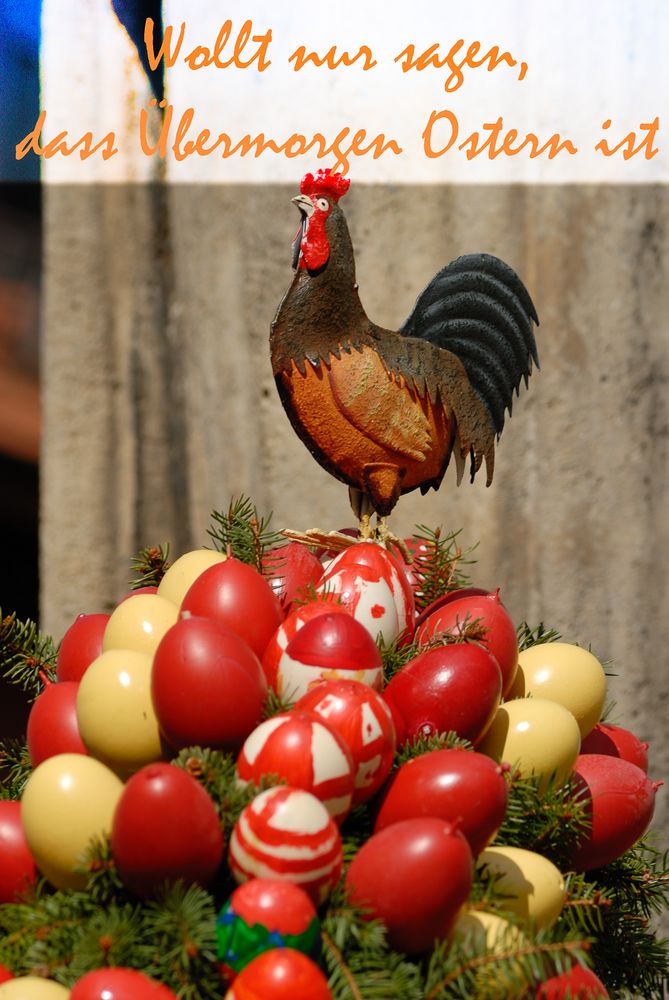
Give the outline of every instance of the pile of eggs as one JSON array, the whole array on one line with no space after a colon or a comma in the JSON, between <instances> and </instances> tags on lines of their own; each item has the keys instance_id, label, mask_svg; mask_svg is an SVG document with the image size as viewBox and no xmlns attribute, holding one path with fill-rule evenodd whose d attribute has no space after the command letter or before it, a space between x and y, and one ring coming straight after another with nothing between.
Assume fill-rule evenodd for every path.
<instances>
[{"instance_id":1,"label":"pile of eggs","mask_svg":"<svg viewBox=\"0 0 669 1000\"><path fill-rule=\"evenodd\" d=\"M92 839L110 833L113 858L124 885L140 899L150 899L167 880L211 886L224 860L224 841L215 803L190 773L167 762L181 749L197 745L235 753L240 784L273 776L281 782L257 794L241 814L229 840L227 863L239 887L222 910L218 924L219 956L234 998L279 997L288 976L294 1000L331 996L318 962L320 942L317 913L343 875L341 825L353 807L372 802L375 829L348 866L344 882L351 900L385 923L391 946L412 956L429 950L441 939L475 933L489 946L503 934L523 935L496 914L467 909L475 867L497 874L509 910L540 929L553 926L565 901L565 881L555 865L536 853L493 843L506 813L509 771L560 783L573 775L590 811L591 829L571 858L571 870L587 872L624 854L650 825L657 785L648 780L646 746L626 730L600 722L607 687L602 666L590 652L568 643L546 642L518 652L515 628L497 593L471 588L447 594L416 617L414 595L421 574L375 543L359 541L325 564L295 542L271 554L264 572L209 549L186 553L169 568L158 587L130 594L109 614L81 614L66 633L58 652L57 681L47 685L32 707L27 736L33 770L20 803L0 801L0 901L11 901L40 870L56 888L83 888L81 858ZM395 751L414 739L450 731L471 742L473 748L429 751L391 772ZM379 643L417 644L418 652L385 684ZM538 996L561 996L590 975L577 965L563 982ZM473 621L480 629L481 641L434 644L434 637L459 634ZM291 708L262 721L269 687ZM100 995L83 978L71 992L71 1000L94 1000ZM68 995L64 992L31 992L24 978L24 1000ZM17 995L10 980L0 987L0 1000ZM607 995L594 976L587 996ZM172 995L141 992L141 982L132 997ZM311 587L309 602L298 600Z\"/></svg>"}]
</instances>

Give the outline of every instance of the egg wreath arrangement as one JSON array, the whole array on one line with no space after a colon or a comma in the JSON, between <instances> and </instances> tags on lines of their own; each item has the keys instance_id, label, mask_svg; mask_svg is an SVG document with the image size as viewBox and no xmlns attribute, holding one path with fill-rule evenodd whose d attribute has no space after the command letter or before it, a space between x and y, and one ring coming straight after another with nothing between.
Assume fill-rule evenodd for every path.
<instances>
[{"instance_id":1,"label":"egg wreath arrangement","mask_svg":"<svg viewBox=\"0 0 669 1000\"><path fill-rule=\"evenodd\" d=\"M1 670L33 696L26 742L3 742L4 781L0 809L0 1000L167 1000L171 998L257 1000L622 997L662 997L667 982L667 948L652 926L667 904L667 860L646 837L658 784L647 777L647 746L621 725L603 720L607 678L595 655L543 626L513 625L498 593L471 587L464 571L472 560L453 536L421 529L405 543L411 560L374 542L357 540L337 553L310 549L273 531L244 497L212 517L211 547L183 554L169 566L166 549L144 549L136 561L133 589L110 614L82 613L57 646L31 623L6 614L0 625Z\"/></svg>"}]
</instances>

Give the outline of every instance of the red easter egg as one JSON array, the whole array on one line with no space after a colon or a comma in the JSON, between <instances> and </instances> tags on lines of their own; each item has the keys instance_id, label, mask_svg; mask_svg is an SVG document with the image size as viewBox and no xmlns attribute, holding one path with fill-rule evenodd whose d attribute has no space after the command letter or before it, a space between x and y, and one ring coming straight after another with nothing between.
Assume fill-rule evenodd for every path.
<instances>
[{"instance_id":1,"label":"red easter egg","mask_svg":"<svg viewBox=\"0 0 669 1000\"><path fill-rule=\"evenodd\" d=\"M308 547L297 542L291 542L286 545L278 547L268 552L263 560L263 573L285 610L290 610L295 599L307 593L309 587L317 585L323 574L322 563Z\"/></svg>"},{"instance_id":2,"label":"red easter egg","mask_svg":"<svg viewBox=\"0 0 669 1000\"><path fill-rule=\"evenodd\" d=\"M366 684L350 680L322 681L305 694L296 704L295 709L315 713L326 721L329 726L337 731L346 743L355 764L355 781L354 804L359 804L371 798L383 784L391 768L396 745L395 730L390 711L382 697Z\"/></svg>"},{"instance_id":3,"label":"red easter egg","mask_svg":"<svg viewBox=\"0 0 669 1000\"><path fill-rule=\"evenodd\" d=\"M151 683L153 705L161 730L169 744L176 748L199 745L236 752L261 719L267 686L260 661L242 638L228 627L210 619L192 616L181 619L166 632L154 654Z\"/></svg>"},{"instance_id":4,"label":"red easter egg","mask_svg":"<svg viewBox=\"0 0 669 1000\"><path fill-rule=\"evenodd\" d=\"M232 910L238 915L251 927L258 924L285 935L298 935L303 933L317 916L317 912L312 901L306 893L292 882L273 879L255 878L238 887L232 894L229 902Z\"/></svg>"},{"instance_id":5,"label":"red easter egg","mask_svg":"<svg viewBox=\"0 0 669 1000\"><path fill-rule=\"evenodd\" d=\"M478 621L485 633L479 640L497 660L502 674L502 696L506 696L513 684L518 666L518 644L514 624L500 600L498 591L491 593L475 593L460 591L446 596L448 600L437 602L427 609L422 624L416 629L415 640L422 644L440 633L460 634L467 623Z\"/></svg>"},{"instance_id":6,"label":"red easter egg","mask_svg":"<svg viewBox=\"0 0 669 1000\"><path fill-rule=\"evenodd\" d=\"M374 641L380 634L387 645L400 636L413 631L415 612L413 593L403 569L395 558L382 546L369 542L361 542L346 549L330 563L321 581L319 590L336 594L352 616L365 626Z\"/></svg>"},{"instance_id":7,"label":"red easter egg","mask_svg":"<svg viewBox=\"0 0 669 1000\"><path fill-rule=\"evenodd\" d=\"M342 846L339 831L323 804L314 796L307 792L287 786L277 786L260 793L241 813L230 838L229 855L230 868L237 882L241 883L255 877L284 879L293 882L309 894L317 905L323 902L339 879L342 866Z\"/></svg>"},{"instance_id":8,"label":"red easter egg","mask_svg":"<svg viewBox=\"0 0 669 1000\"><path fill-rule=\"evenodd\" d=\"M576 793L586 799L591 820L591 828L571 857L571 863L575 871L586 871L603 866L618 858L635 843L647 831L653 816L656 792L661 782L653 783L641 769L625 760L606 755L587 754L578 756L574 769Z\"/></svg>"},{"instance_id":9,"label":"red easter egg","mask_svg":"<svg viewBox=\"0 0 669 1000\"><path fill-rule=\"evenodd\" d=\"M243 638L258 657L262 658L266 646L283 619L281 604L267 582L255 568L234 558L228 558L224 562L213 565L202 573L189 588L180 608L194 615L210 618L230 628Z\"/></svg>"},{"instance_id":10,"label":"red easter egg","mask_svg":"<svg viewBox=\"0 0 669 1000\"><path fill-rule=\"evenodd\" d=\"M27 743L33 768L48 758L63 753L89 754L81 738L76 711L76 705L79 682L67 681L54 683L48 683L31 707L27 723Z\"/></svg>"},{"instance_id":11,"label":"red easter egg","mask_svg":"<svg viewBox=\"0 0 669 1000\"><path fill-rule=\"evenodd\" d=\"M225 1000L332 1000L332 994L328 986L326 977L312 960L300 952L286 947L265 952L255 958L240 972L231 988L226 995Z\"/></svg>"},{"instance_id":12,"label":"red easter egg","mask_svg":"<svg viewBox=\"0 0 669 1000\"><path fill-rule=\"evenodd\" d=\"M392 948L411 954L429 950L448 935L460 909L469 896L472 884L472 856L466 839L454 825L437 818L430 817L404 820L374 834L360 849L350 864L346 877L346 887L353 903L369 909L371 917L379 918L385 923Z\"/></svg>"},{"instance_id":13,"label":"red easter egg","mask_svg":"<svg viewBox=\"0 0 669 1000\"><path fill-rule=\"evenodd\" d=\"M475 744L484 736L494 718L500 703L502 683L499 667L494 657L480 646L469 642L430 649L420 654L403 667L391 680L382 696L391 709L400 746L414 737L452 731Z\"/></svg>"},{"instance_id":14,"label":"red easter egg","mask_svg":"<svg viewBox=\"0 0 669 1000\"><path fill-rule=\"evenodd\" d=\"M538 986L535 996L535 1000L577 1000L608 1000L609 995L598 977L590 970L577 963L573 965L571 969L546 981Z\"/></svg>"},{"instance_id":15,"label":"red easter egg","mask_svg":"<svg viewBox=\"0 0 669 1000\"><path fill-rule=\"evenodd\" d=\"M303 626L289 642L279 661L277 673L277 690L293 703L312 687L324 680L347 679L359 681L380 691L383 684L383 665L379 650L365 627L348 614L329 613L317 616Z\"/></svg>"},{"instance_id":16,"label":"red easter egg","mask_svg":"<svg viewBox=\"0 0 669 1000\"><path fill-rule=\"evenodd\" d=\"M642 742L630 731L619 726L606 723L598 723L581 743L581 754L599 754L612 756L629 761L646 772L648 771L648 743Z\"/></svg>"},{"instance_id":17,"label":"red easter egg","mask_svg":"<svg viewBox=\"0 0 669 1000\"><path fill-rule=\"evenodd\" d=\"M424 754L404 763L393 777L376 818L375 833L402 820L418 817L436 817L449 822L458 822L458 828L466 838L473 855L477 856L495 836L505 817L508 798L508 787L502 767L484 755L476 752L458 749L445 749Z\"/></svg>"},{"instance_id":18,"label":"red easter egg","mask_svg":"<svg viewBox=\"0 0 669 1000\"><path fill-rule=\"evenodd\" d=\"M262 664L268 684L277 691L279 662L288 644L305 624L320 615L327 614L348 614L347 610L334 599L324 596L322 598L297 607L288 614L285 620L274 633L267 646L263 655Z\"/></svg>"},{"instance_id":19,"label":"red easter egg","mask_svg":"<svg viewBox=\"0 0 669 1000\"><path fill-rule=\"evenodd\" d=\"M68 629L63 637L58 651L56 673L58 681L79 681L87 668L102 652L102 636L111 615L101 614L80 614Z\"/></svg>"},{"instance_id":20,"label":"red easter egg","mask_svg":"<svg viewBox=\"0 0 669 1000\"><path fill-rule=\"evenodd\" d=\"M113 819L111 840L112 854L122 880L131 891L141 898L151 897L165 882L171 883L180 880L187 884L196 883L205 887L213 880L223 856L223 840L218 814L211 798L192 776L180 768L166 763L155 763L144 767L128 780L118 801Z\"/></svg>"},{"instance_id":21,"label":"red easter egg","mask_svg":"<svg viewBox=\"0 0 669 1000\"><path fill-rule=\"evenodd\" d=\"M36 865L27 843L21 820L21 802L5 800L0 802L0 904L16 902L16 897L26 891L36 880Z\"/></svg>"},{"instance_id":22,"label":"red easter egg","mask_svg":"<svg viewBox=\"0 0 669 1000\"><path fill-rule=\"evenodd\" d=\"M15 978L12 972L7 968L3 965L0 964L0 983L6 982L14 978Z\"/></svg>"},{"instance_id":23,"label":"red easter egg","mask_svg":"<svg viewBox=\"0 0 669 1000\"><path fill-rule=\"evenodd\" d=\"M246 740L237 761L237 771L241 781L259 784L263 775L276 775L291 786L305 790L316 796L323 803L334 820L340 824L351 809L355 780L355 767L347 747L341 736L324 721L304 712L290 711L268 719L257 727Z\"/></svg>"},{"instance_id":24,"label":"red easter egg","mask_svg":"<svg viewBox=\"0 0 669 1000\"><path fill-rule=\"evenodd\" d=\"M75 983L70 994L70 1000L177 1000L176 995L164 985L134 969L118 967L96 969L87 973Z\"/></svg>"},{"instance_id":25,"label":"red easter egg","mask_svg":"<svg viewBox=\"0 0 669 1000\"><path fill-rule=\"evenodd\" d=\"M131 590L118 602L121 603L129 598L140 594L147 594L154 595L158 593L158 586L148 585Z\"/></svg>"}]
</instances>

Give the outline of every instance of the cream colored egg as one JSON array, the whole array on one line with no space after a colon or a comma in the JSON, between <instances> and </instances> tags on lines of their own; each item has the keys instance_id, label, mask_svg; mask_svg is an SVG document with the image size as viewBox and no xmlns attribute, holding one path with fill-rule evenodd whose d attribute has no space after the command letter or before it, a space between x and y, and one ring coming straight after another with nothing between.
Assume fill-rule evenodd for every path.
<instances>
[{"instance_id":1,"label":"cream colored egg","mask_svg":"<svg viewBox=\"0 0 669 1000\"><path fill-rule=\"evenodd\" d=\"M526 939L520 930L504 918L492 913L465 909L457 919L454 929L454 937L461 940L472 939L476 950L480 954L487 951L496 954L512 952L526 945ZM514 968L509 957L507 967L508 971L502 972L492 964L488 967L483 963L477 975L472 996L486 997L490 1000L508 1000L525 994L527 983L522 967Z\"/></svg>"},{"instance_id":2,"label":"cream colored egg","mask_svg":"<svg viewBox=\"0 0 669 1000\"><path fill-rule=\"evenodd\" d=\"M159 584L157 595L172 601L175 605L180 606L189 588L204 571L212 566L225 561L227 556L222 553L205 549L198 549L186 553L179 557L168 569Z\"/></svg>"},{"instance_id":3,"label":"cream colored egg","mask_svg":"<svg viewBox=\"0 0 669 1000\"><path fill-rule=\"evenodd\" d=\"M160 641L169 628L178 621L179 609L173 602L155 594L137 594L126 599L114 610L106 626L103 637L103 651L114 649L130 649L152 655Z\"/></svg>"},{"instance_id":4,"label":"cream colored egg","mask_svg":"<svg viewBox=\"0 0 669 1000\"><path fill-rule=\"evenodd\" d=\"M566 890L563 876L557 867L542 855L520 848L504 846L493 846L485 849L479 856L476 863L478 869L485 867L499 878L496 885L505 897L503 907L534 924L541 929L552 927L561 912L566 896Z\"/></svg>"},{"instance_id":5,"label":"cream colored egg","mask_svg":"<svg viewBox=\"0 0 669 1000\"><path fill-rule=\"evenodd\" d=\"M581 740L579 727L573 715L561 705L553 701L537 698L525 698L507 702L499 708L491 726L477 749L500 763L505 762L519 769L521 776L541 775L544 787L553 774L558 785L564 783L571 772L580 749Z\"/></svg>"},{"instance_id":6,"label":"cream colored egg","mask_svg":"<svg viewBox=\"0 0 669 1000\"><path fill-rule=\"evenodd\" d=\"M147 654L129 650L113 649L103 653L89 666L80 683L76 703L77 718L81 736L89 752L125 779L144 765L162 759L163 753L160 732L151 697L151 681L152 659Z\"/></svg>"},{"instance_id":7,"label":"cream colored egg","mask_svg":"<svg viewBox=\"0 0 669 1000\"><path fill-rule=\"evenodd\" d=\"M79 754L60 754L46 760L36 768L28 780L22 798L21 816L28 845L39 868L54 886L65 889L84 889L86 877L73 871L80 864L83 854L91 839L110 833L114 811L123 789L122 781L106 766L93 758Z\"/></svg>"},{"instance_id":8,"label":"cream colored egg","mask_svg":"<svg viewBox=\"0 0 669 1000\"><path fill-rule=\"evenodd\" d=\"M551 642L534 645L520 653L517 675L509 698L516 698L530 696L555 701L570 711L578 722L582 738L586 737L601 718L606 694L606 678L602 665L592 653L578 646L562 642Z\"/></svg>"},{"instance_id":9,"label":"cream colored egg","mask_svg":"<svg viewBox=\"0 0 669 1000\"><path fill-rule=\"evenodd\" d=\"M26 976L7 981L0 986L0 1000L67 1000L71 991L64 986L51 980L33 976Z\"/></svg>"}]
</instances>

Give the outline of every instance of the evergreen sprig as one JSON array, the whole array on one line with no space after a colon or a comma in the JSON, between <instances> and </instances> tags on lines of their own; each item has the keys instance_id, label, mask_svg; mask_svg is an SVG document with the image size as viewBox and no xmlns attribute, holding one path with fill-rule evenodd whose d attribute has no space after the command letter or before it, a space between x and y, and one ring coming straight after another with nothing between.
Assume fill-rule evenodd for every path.
<instances>
[{"instance_id":1,"label":"evergreen sprig","mask_svg":"<svg viewBox=\"0 0 669 1000\"><path fill-rule=\"evenodd\" d=\"M411 566L416 577L419 588L416 599L417 610L421 611L428 607L432 602L447 592L465 587L469 584L469 577L463 567L474 564L476 560L469 558L477 547L477 543L464 549L458 544L459 531L442 534L441 528L432 529L424 525L416 525L414 537L420 547L415 553Z\"/></svg>"},{"instance_id":2,"label":"evergreen sprig","mask_svg":"<svg viewBox=\"0 0 669 1000\"><path fill-rule=\"evenodd\" d=\"M529 625L526 621L522 621L516 628L516 633L520 652L533 646L549 642L556 642L561 640L561 634L555 629L546 627L543 622L533 627Z\"/></svg>"},{"instance_id":3,"label":"evergreen sprig","mask_svg":"<svg viewBox=\"0 0 669 1000\"><path fill-rule=\"evenodd\" d=\"M159 546L150 546L142 548L132 560L131 569L136 577L129 583L132 591L149 586L158 586L170 565L168 560L169 554L169 543L165 543Z\"/></svg>"},{"instance_id":4,"label":"evergreen sprig","mask_svg":"<svg viewBox=\"0 0 669 1000\"><path fill-rule=\"evenodd\" d=\"M488 629L482 624L481 619L471 619L466 615L462 621L456 620L456 632L440 632L426 639L418 640L414 639L408 642L402 635L389 644L385 644L380 639L379 646L383 665L384 683L388 683L404 666L419 655L433 649L451 645L470 643L482 644Z\"/></svg>"},{"instance_id":5,"label":"evergreen sprig","mask_svg":"<svg viewBox=\"0 0 669 1000\"><path fill-rule=\"evenodd\" d=\"M263 561L267 552L287 543L282 534L270 528L271 514L266 518L259 515L253 502L249 497L242 496L232 500L226 512L212 510L211 516L213 523L207 532L217 550L232 556L255 567L259 572L263 572Z\"/></svg>"},{"instance_id":6,"label":"evergreen sprig","mask_svg":"<svg viewBox=\"0 0 669 1000\"><path fill-rule=\"evenodd\" d=\"M0 674L8 681L21 687L30 697L35 698L43 689L42 673L49 682L56 679L56 668L57 648L50 636L41 634L37 625L31 619L21 620L14 614L3 616L0 608Z\"/></svg>"},{"instance_id":7,"label":"evergreen sprig","mask_svg":"<svg viewBox=\"0 0 669 1000\"><path fill-rule=\"evenodd\" d=\"M32 772L32 766L28 748L24 741L17 738L6 738L0 742L0 799L17 800L21 798L26 783Z\"/></svg>"},{"instance_id":8,"label":"evergreen sprig","mask_svg":"<svg viewBox=\"0 0 669 1000\"><path fill-rule=\"evenodd\" d=\"M453 731L415 736L397 749L392 768L398 768L409 761L429 752L446 749L453 749L474 750L470 742Z\"/></svg>"}]
</instances>

